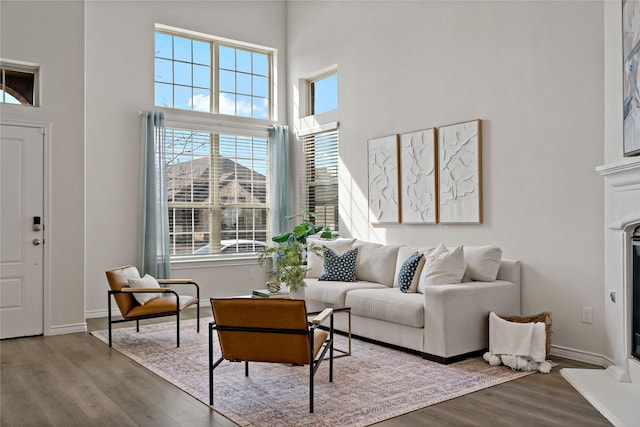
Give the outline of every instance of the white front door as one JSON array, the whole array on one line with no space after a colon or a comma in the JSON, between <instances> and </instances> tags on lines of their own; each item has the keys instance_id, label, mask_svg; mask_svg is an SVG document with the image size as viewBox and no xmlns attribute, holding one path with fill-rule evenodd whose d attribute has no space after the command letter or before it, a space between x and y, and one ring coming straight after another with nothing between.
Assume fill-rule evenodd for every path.
<instances>
[{"instance_id":1,"label":"white front door","mask_svg":"<svg viewBox=\"0 0 640 427\"><path fill-rule=\"evenodd\" d=\"M44 224L43 212L44 180L44 135L43 128L8 125L2 124L0 128L0 296L0 339L43 334L44 265L43 234Z\"/></svg>"}]
</instances>

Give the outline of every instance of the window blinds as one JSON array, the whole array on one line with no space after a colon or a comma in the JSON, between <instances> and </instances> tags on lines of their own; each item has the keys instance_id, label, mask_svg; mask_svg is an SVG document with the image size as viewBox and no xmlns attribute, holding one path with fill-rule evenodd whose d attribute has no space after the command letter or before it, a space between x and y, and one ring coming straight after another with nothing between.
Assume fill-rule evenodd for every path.
<instances>
[{"instance_id":1,"label":"window blinds","mask_svg":"<svg viewBox=\"0 0 640 427\"><path fill-rule=\"evenodd\" d=\"M305 172L303 186L303 195L306 208L316 214L315 224L330 226L332 230L338 230L338 148L339 138L338 129L309 135L302 138Z\"/></svg>"}]
</instances>

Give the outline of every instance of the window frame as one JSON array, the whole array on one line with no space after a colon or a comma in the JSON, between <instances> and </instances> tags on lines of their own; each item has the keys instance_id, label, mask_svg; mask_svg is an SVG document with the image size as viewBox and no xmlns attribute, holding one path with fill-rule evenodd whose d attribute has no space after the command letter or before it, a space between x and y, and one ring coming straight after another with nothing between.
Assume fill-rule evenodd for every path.
<instances>
[{"instance_id":1,"label":"window frame","mask_svg":"<svg viewBox=\"0 0 640 427\"><path fill-rule=\"evenodd\" d=\"M8 105L24 107L41 107L40 84L41 67L36 64L2 59L0 62L0 86L2 86L5 79L5 71L12 71L33 75L33 103L23 103L17 104L4 102L4 95L6 91L4 87L1 88L3 94L0 98L0 104L6 106Z\"/></svg>"},{"instance_id":2,"label":"window frame","mask_svg":"<svg viewBox=\"0 0 640 427\"><path fill-rule=\"evenodd\" d=\"M318 82L328 78L335 75L338 80L338 72L337 68L331 68L330 70L322 72L323 73L317 75L312 78L307 80L306 84L307 98L307 109L308 115L313 116L332 112L337 110L339 106L338 103L338 99L336 99L336 108L318 113L315 110L315 84ZM338 97L338 92L339 88L338 85L338 81L336 81L336 97Z\"/></svg>"},{"instance_id":3,"label":"window frame","mask_svg":"<svg viewBox=\"0 0 640 427\"><path fill-rule=\"evenodd\" d=\"M179 129L220 135L221 134L262 138L267 140L266 206L259 206L266 209L268 215L270 208L269 183L270 173L269 159L270 155L269 129L277 122L277 60L277 49L267 47L209 35L161 24L156 24L154 30L154 39L157 32L204 41L212 42L211 81L211 97L210 102L214 103L213 112L207 112L168 107L158 105L154 108L165 112L165 128L170 129ZM215 50L220 45L267 54L269 78L268 86L269 106L269 119L223 114L219 113L219 56ZM228 261L253 263L259 256L258 252L245 253L195 254L171 255L171 262L183 265L192 263L199 266L211 264L228 264ZM154 55L154 72L152 76L154 87L154 106L155 104L155 51ZM270 238L269 222L267 220L267 245ZM212 166L215 158L210 157ZM217 139L219 136L211 135Z\"/></svg>"},{"instance_id":4,"label":"window frame","mask_svg":"<svg viewBox=\"0 0 640 427\"><path fill-rule=\"evenodd\" d=\"M265 178L266 200L265 204L249 203L222 203L213 199L219 194L215 191L207 205L200 202L168 202L168 209L180 208L193 209L209 208L210 215L213 209L221 211L223 207L256 208L265 209L268 215L270 210L269 185L270 178L269 173L270 165L269 138L268 129L261 130L236 127L232 128L208 123L200 123L179 121L166 117L165 122L165 129L172 129L206 133L210 133L212 140L212 145L219 145L220 135L231 134L235 136L257 138L264 138L267 142L267 174ZM253 259L259 257L259 252L250 252L248 253L229 253L189 254L171 255L171 262L180 262L203 261L237 259ZM210 165L214 165L220 158L219 150L210 156ZM270 238L269 226L267 221L266 231L267 235L267 245ZM211 180L208 185L212 185ZM211 243L211 233L209 240Z\"/></svg>"},{"instance_id":5,"label":"window frame","mask_svg":"<svg viewBox=\"0 0 640 427\"><path fill-rule=\"evenodd\" d=\"M277 62L277 49L255 44L210 35L166 25L162 24L155 24L154 35L154 44L156 32L173 36L183 37L210 43L212 44L211 55L211 85L210 104L211 112L206 112L155 105L155 52L154 55L154 103L155 107L165 110L170 110L183 111L195 113L206 114L214 117L219 116L226 118L232 117L256 121L264 121L277 122L277 71L275 65ZM266 119L234 115L219 113L220 109L219 54L218 54L220 46L224 46L267 55L268 60L267 65L269 72L267 88L268 88L268 118Z\"/></svg>"}]
</instances>

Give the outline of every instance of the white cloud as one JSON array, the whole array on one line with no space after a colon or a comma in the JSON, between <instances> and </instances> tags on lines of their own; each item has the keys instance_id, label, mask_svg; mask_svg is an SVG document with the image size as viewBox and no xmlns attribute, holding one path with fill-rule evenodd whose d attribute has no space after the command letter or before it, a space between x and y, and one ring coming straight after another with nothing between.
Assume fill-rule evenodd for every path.
<instances>
[{"instance_id":1,"label":"white cloud","mask_svg":"<svg viewBox=\"0 0 640 427\"><path fill-rule=\"evenodd\" d=\"M230 99L228 95L224 94L223 93L220 97L220 106L219 110L220 114L235 114L235 105L232 99Z\"/></svg>"},{"instance_id":2,"label":"white cloud","mask_svg":"<svg viewBox=\"0 0 640 427\"><path fill-rule=\"evenodd\" d=\"M219 114L224 114L251 117L252 113L252 103L240 100L236 106L236 104L231 96L223 93L220 98ZM189 105L193 107L194 110L208 112L210 111L210 95L197 94L189 100ZM262 105L256 106L258 108L254 113L258 114L258 116L265 115L268 107L268 104L267 100L260 100Z\"/></svg>"},{"instance_id":3,"label":"white cloud","mask_svg":"<svg viewBox=\"0 0 640 427\"><path fill-rule=\"evenodd\" d=\"M246 116L250 117L252 109L251 103L240 101L234 104L234 100L228 95L223 93L220 98L220 114L226 114L242 116Z\"/></svg>"},{"instance_id":4,"label":"white cloud","mask_svg":"<svg viewBox=\"0 0 640 427\"><path fill-rule=\"evenodd\" d=\"M193 107L194 110L199 111L210 112L210 95L197 94L189 100L189 105Z\"/></svg>"}]
</instances>

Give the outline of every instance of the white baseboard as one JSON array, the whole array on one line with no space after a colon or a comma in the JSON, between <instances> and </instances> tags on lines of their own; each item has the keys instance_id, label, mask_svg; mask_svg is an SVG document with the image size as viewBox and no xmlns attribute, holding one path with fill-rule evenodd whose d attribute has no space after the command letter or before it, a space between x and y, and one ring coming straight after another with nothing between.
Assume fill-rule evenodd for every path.
<instances>
[{"instance_id":1,"label":"white baseboard","mask_svg":"<svg viewBox=\"0 0 640 427\"><path fill-rule=\"evenodd\" d=\"M45 335L50 336L67 334L71 333L86 332L87 330L87 326L86 322L81 323L68 325L61 325L51 326L48 331Z\"/></svg>"},{"instance_id":2,"label":"white baseboard","mask_svg":"<svg viewBox=\"0 0 640 427\"><path fill-rule=\"evenodd\" d=\"M97 318L108 317L108 310L104 309L100 310L94 310L86 311L85 314L85 318L88 319ZM116 309L112 311L112 316L121 316L119 311L120 310Z\"/></svg>"},{"instance_id":3,"label":"white baseboard","mask_svg":"<svg viewBox=\"0 0 640 427\"><path fill-rule=\"evenodd\" d=\"M606 368L614 364L612 360L602 355L575 349L555 345L551 345L550 354L552 356L556 356L591 364Z\"/></svg>"}]
</instances>

